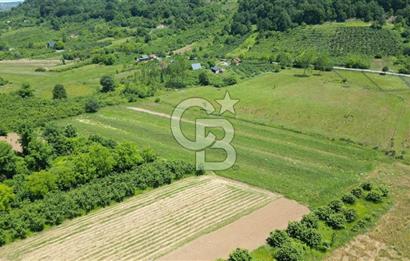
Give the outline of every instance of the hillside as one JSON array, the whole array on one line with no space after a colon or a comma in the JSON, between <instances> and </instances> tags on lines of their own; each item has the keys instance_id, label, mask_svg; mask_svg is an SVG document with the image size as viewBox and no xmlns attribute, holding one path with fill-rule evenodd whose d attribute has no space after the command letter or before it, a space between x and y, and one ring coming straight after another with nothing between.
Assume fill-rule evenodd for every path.
<instances>
[{"instance_id":1,"label":"hillside","mask_svg":"<svg viewBox=\"0 0 410 261\"><path fill-rule=\"evenodd\" d=\"M157 259L182 252L197 255L196 250L226 260L232 250L230 261L313 261L326 259L344 260L346 256L376 260L393 257L401 261L410 255L408 223L409 212L410 118L410 1L405 0L27 0L19 6L0 13L0 256L6 260L37 259ZM174 132L179 130L194 146L185 146ZM225 159L230 159L231 167L213 168ZM190 248L191 243L204 241L220 245L200 244ZM188 259L207 260L202 254ZM192 100L197 106L183 107ZM288 207L289 202L303 213ZM262 210L259 219L250 219ZM217 234L217 240L204 240ZM210 141L199 149L201 141ZM16 152L16 139L21 143ZM173 124L179 118L180 127Z\"/></svg>"}]
</instances>

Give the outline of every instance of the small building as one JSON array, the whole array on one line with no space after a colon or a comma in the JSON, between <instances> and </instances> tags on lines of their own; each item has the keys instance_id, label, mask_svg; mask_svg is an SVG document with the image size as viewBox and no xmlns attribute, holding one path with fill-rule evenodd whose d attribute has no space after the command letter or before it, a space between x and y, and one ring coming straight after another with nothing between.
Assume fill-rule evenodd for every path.
<instances>
[{"instance_id":1,"label":"small building","mask_svg":"<svg viewBox=\"0 0 410 261\"><path fill-rule=\"evenodd\" d=\"M195 71L202 69L202 65L199 63L195 63L191 65L192 70Z\"/></svg>"},{"instance_id":2,"label":"small building","mask_svg":"<svg viewBox=\"0 0 410 261\"><path fill-rule=\"evenodd\" d=\"M224 73L224 69L217 66L215 66L211 68L211 71L216 74L219 74Z\"/></svg>"},{"instance_id":3,"label":"small building","mask_svg":"<svg viewBox=\"0 0 410 261\"><path fill-rule=\"evenodd\" d=\"M56 45L56 42L54 41L49 41L47 44L47 48L54 49L55 49Z\"/></svg>"},{"instance_id":4,"label":"small building","mask_svg":"<svg viewBox=\"0 0 410 261\"><path fill-rule=\"evenodd\" d=\"M149 61L150 59L148 55L140 55L142 56L138 57L136 61L139 62Z\"/></svg>"}]
</instances>

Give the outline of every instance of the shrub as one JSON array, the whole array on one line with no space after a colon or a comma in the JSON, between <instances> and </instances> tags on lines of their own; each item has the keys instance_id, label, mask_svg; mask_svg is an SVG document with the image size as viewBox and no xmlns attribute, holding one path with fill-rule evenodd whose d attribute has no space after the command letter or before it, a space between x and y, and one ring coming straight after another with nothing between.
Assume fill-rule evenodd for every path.
<instances>
[{"instance_id":1,"label":"shrub","mask_svg":"<svg viewBox=\"0 0 410 261\"><path fill-rule=\"evenodd\" d=\"M114 91L116 86L114 80L111 76L104 76L100 79L100 83L102 87L100 91L105 93Z\"/></svg>"},{"instance_id":2,"label":"shrub","mask_svg":"<svg viewBox=\"0 0 410 261\"><path fill-rule=\"evenodd\" d=\"M283 244L288 243L290 242L290 238L288 234L284 231L280 230L276 230L273 232L271 232L269 238L268 236L267 242L270 246L275 247L281 247Z\"/></svg>"},{"instance_id":3,"label":"shrub","mask_svg":"<svg viewBox=\"0 0 410 261\"><path fill-rule=\"evenodd\" d=\"M320 246L322 241L322 237L320 233L315 229L311 228L309 228L304 231L300 240L312 248L314 248L318 249Z\"/></svg>"},{"instance_id":4,"label":"shrub","mask_svg":"<svg viewBox=\"0 0 410 261\"><path fill-rule=\"evenodd\" d=\"M361 186L362 189L366 191L371 191L373 189L373 185L371 183L367 182L368 183L363 183Z\"/></svg>"},{"instance_id":5,"label":"shrub","mask_svg":"<svg viewBox=\"0 0 410 261\"><path fill-rule=\"evenodd\" d=\"M346 219L344 214L342 213L337 213L329 216L328 220L326 220L327 225L334 229L341 229L345 228Z\"/></svg>"},{"instance_id":6,"label":"shrub","mask_svg":"<svg viewBox=\"0 0 410 261\"><path fill-rule=\"evenodd\" d=\"M332 201L329 205L329 207L335 212L341 212L343 209L344 204L343 203L341 200L336 200Z\"/></svg>"},{"instance_id":7,"label":"shrub","mask_svg":"<svg viewBox=\"0 0 410 261\"><path fill-rule=\"evenodd\" d=\"M365 199L368 201L376 203L378 203L382 202L383 198L383 193L379 190L373 190L375 191L370 191L367 195Z\"/></svg>"},{"instance_id":8,"label":"shrub","mask_svg":"<svg viewBox=\"0 0 410 261\"><path fill-rule=\"evenodd\" d=\"M352 194L347 194L342 197L342 201L347 204L353 205L356 201L356 199L354 195Z\"/></svg>"},{"instance_id":9,"label":"shrub","mask_svg":"<svg viewBox=\"0 0 410 261\"><path fill-rule=\"evenodd\" d=\"M299 222L290 222L286 230L289 236L296 239L301 239L305 230L306 230L306 226Z\"/></svg>"},{"instance_id":10,"label":"shrub","mask_svg":"<svg viewBox=\"0 0 410 261\"><path fill-rule=\"evenodd\" d=\"M317 228L318 226L319 221L318 217L314 213L310 213L310 214L304 216L301 222L304 225L308 228Z\"/></svg>"},{"instance_id":11,"label":"shrub","mask_svg":"<svg viewBox=\"0 0 410 261\"><path fill-rule=\"evenodd\" d=\"M231 253L228 259L228 261L251 261L252 259L252 258L249 253L248 250L244 250L244 249L237 248L234 252Z\"/></svg>"},{"instance_id":12,"label":"shrub","mask_svg":"<svg viewBox=\"0 0 410 261\"><path fill-rule=\"evenodd\" d=\"M52 94L53 94L53 98L54 100L67 99L67 94L64 86L60 84L56 84L54 88Z\"/></svg>"},{"instance_id":13,"label":"shrub","mask_svg":"<svg viewBox=\"0 0 410 261\"><path fill-rule=\"evenodd\" d=\"M389 67L388 66L384 66L382 70L384 72L389 72Z\"/></svg>"},{"instance_id":14,"label":"shrub","mask_svg":"<svg viewBox=\"0 0 410 261\"><path fill-rule=\"evenodd\" d=\"M36 68L35 71L36 72L46 72L47 70L47 69L43 67L38 67L40 68Z\"/></svg>"},{"instance_id":15,"label":"shrub","mask_svg":"<svg viewBox=\"0 0 410 261\"><path fill-rule=\"evenodd\" d=\"M383 197L387 197L389 194L389 188L386 186L382 185L378 187L378 190L382 193Z\"/></svg>"},{"instance_id":16,"label":"shrub","mask_svg":"<svg viewBox=\"0 0 410 261\"><path fill-rule=\"evenodd\" d=\"M21 97L22 98L26 98L33 97L34 95L34 91L28 83L23 83L25 84L22 84L21 88L17 91L17 95Z\"/></svg>"},{"instance_id":17,"label":"shrub","mask_svg":"<svg viewBox=\"0 0 410 261\"><path fill-rule=\"evenodd\" d=\"M100 107L99 103L94 99L91 99L87 101L85 105L85 111L88 113L94 113L98 112L98 111Z\"/></svg>"},{"instance_id":18,"label":"shrub","mask_svg":"<svg viewBox=\"0 0 410 261\"><path fill-rule=\"evenodd\" d=\"M350 223L354 222L357 218L357 212L353 209L348 209L344 211L344 214L347 222Z\"/></svg>"},{"instance_id":19,"label":"shrub","mask_svg":"<svg viewBox=\"0 0 410 261\"><path fill-rule=\"evenodd\" d=\"M315 214L317 215L319 219L323 221L327 221L332 214L334 214L334 212L330 207L326 206L327 207L321 207L316 210L315 209Z\"/></svg>"},{"instance_id":20,"label":"shrub","mask_svg":"<svg viewBox=\"0 0 410 261\"><path fill-rule=\"evenodd\" d=\"M9 83L8 81L1 77L0 78L0 86L3 86Z\"/></svg>"},{"instance_id":21,"label":"shrub","mask_svg":"<svg viewBox=\"0 0 410 261\"><path fill-rule=\"evenodd\" d=\"M223 80L223 82L225 86L229 86L237 84L237 82L236 78L232 77L225 77Z\"/></svg>"},{"instance_id":22,"label":"shrub","mask_svg":"<svg viewBox=\"0 0 410 261\"><path fill-rule=\"evenodd\" d=\"M353 189L351 193L357 198L361 198L363 195L363 191L361 187L360 187Z\"/></svg>"},{"instance_id":23,"label":"shrub","mask_svg":"<svg viewBox=\"0 0 410 261\"><path fill-rule=\"evenodd\" d=\"M64 131L64 136L68 138L74 138L78 136L77 131L77 130L73 125L69 124L65 126Z\"/></svg>"},{"instance_id":24,"label":"shrub","mask_svg":"<svg viewBox=\"0 0 410 261\"><path fill-rule=\"evenodd\" d=\"M304 252L303 247L295 243L291 244L292 243L288 243L279 248L275 255L276 260L281 261L298 261L303 260L303 256Z\"/></svg>"},{"instance_id":25,"label":"shrub","mask_svg":"<svg viewBox=\"0 0 410 261\"><path fill-rule=\"evenodd\" d=\"M205 72L201 72L203 73L200 73L198 77L199 83L200 85L204 86L208 86L210 83L209 77L207 73Z\"/></svg>"}]
</instances>

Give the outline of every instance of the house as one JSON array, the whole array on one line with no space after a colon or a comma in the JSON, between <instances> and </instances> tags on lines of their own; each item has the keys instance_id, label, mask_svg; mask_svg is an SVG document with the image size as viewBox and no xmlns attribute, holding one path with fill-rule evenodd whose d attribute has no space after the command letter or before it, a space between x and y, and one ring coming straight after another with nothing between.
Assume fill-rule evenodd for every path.
<instances>
[{"instance_id":1,"label":"house","mask_svg":"<svg viewBox=\"0 0 410 261\"><path fill-rule=\"evenodd\" d=\"M137 62L140 62L149 61L150 59L148 55L141 55L138 59L137 57Z\"/></svg>"},{"instance_id":2,"label":"house","mask_svg":"<svg viewBox=\"0 0 410 261\"><path fill-rule=\"evenodd\" d=\"M191 65L192 70L195 71L202 69L202 65L199 63L195 63Z\"/></svg>"},{"instance_id":3,"label":"house","mask_svg":"<svg viewBox=\"0 0 410 261\"><path fill-rule=\"evenodd\" d=\"M219 74L224 73L224 69L216 66L215 66L211 68L211 71L216 74Z\"/></svg>"},{"instance_id":4,"label":"house","mask_svg":"<svg viewBox=\"0 0 410 261\"><path fill-rule=\"evenodd\" d=\"M55 49L56 45L56 42L54 41L49 41L47 44L47 48L54 49Z\"/></svg>"}]
</instances>

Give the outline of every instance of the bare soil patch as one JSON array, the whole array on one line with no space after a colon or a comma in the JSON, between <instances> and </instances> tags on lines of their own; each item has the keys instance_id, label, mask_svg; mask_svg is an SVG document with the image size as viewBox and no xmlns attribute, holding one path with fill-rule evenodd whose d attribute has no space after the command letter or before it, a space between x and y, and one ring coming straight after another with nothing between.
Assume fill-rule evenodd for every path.
<instances>
[{"instance_id":1,"label":"bare soil patch","mask_svg":"<svg viewBox=\"0 0 410 261\"><path fill-rule=\"evenodd\" d=\"M13 150L20 153L23 152L23 149L20 143L20 136L16 133L10 133L6 136L0 136L0 141L6 142L7 143L11 146Z\"/></svg>"},{"instance_id":2,"label":"bare soil patch","mask_svg":"<svg viewBox=\"0 0 410 261\"><path fill-rule=\"evenodd\" d=\"M20 59L18 60L4 60L0 61L0 64L20 65L28 65L42 67L50 67L55 66L61 64L61 60L53 59L55 60L41 59L34 59L36 60L30 59Z\"/></svg>"},{"instance_id":3,"label":"bare soil patch","mask_svg":"<svg viewBox=\"0 0 410 261\"><path fill-rule=\"evenodd\" d=\"M308 213L309 209L293 201L284 198L280 198L266 206L218 230L201 237L191 242L158 260L162 261L185 260L189 261L200 260L215 260L219 258L227 258L229 253L238 247L253 250L266 243L266 239L270 232L276 229L285 229L290 221L297 221L301 219L303 215Z\"/></svg>"}]
</instances>

